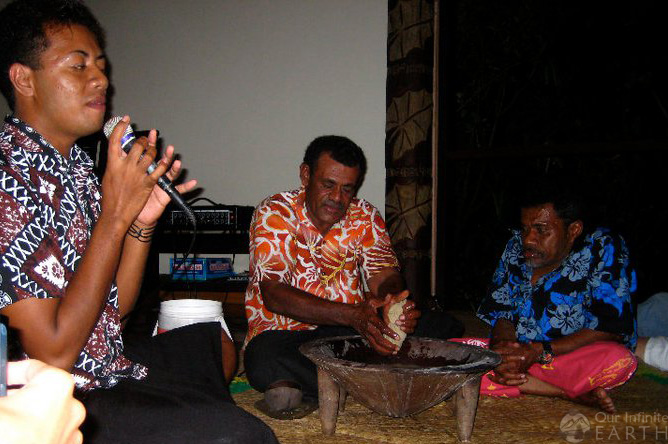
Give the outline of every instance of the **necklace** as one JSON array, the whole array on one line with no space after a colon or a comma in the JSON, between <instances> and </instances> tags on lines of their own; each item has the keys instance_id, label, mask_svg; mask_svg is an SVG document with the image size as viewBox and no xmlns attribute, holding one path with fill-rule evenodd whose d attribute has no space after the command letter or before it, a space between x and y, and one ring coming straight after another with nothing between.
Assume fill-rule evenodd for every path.
<instances>
[{"instance_id":1,"label":"necklace","mask_svg":"<svg viewBox=\"0 0 668 444\"><path fill-rule=\"evenodd\" d=\"M321 259L321 255L317 253L317 248L314 241L310 240L307 240L306 243L313 261L314 266L318 269L318 273L319 279L321 283L324 287L327 287L332 279L344 269L347 262L347 258L345 255L341 258L334 261L339 263L334 268L332 272L328 274L323 273L320 266L316 262L315 258ZM355 261L357 254L354 249L352 261Z\"/></svg>"}]
</instances>

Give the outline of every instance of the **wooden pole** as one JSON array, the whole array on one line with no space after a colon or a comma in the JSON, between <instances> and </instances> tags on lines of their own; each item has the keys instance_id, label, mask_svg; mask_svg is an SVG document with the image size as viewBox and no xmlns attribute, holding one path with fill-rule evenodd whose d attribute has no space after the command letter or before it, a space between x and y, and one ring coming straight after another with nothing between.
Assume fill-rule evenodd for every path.
<instances>
[{"instance_id":1,"label":"wooden pole","mask_svg":"<svg viewBox=\"0 0 668 444\"><path fill-rule=\"evenodd\" d=\"M437 223L438 203L438 176L439 114L439 69L440 27L439 21L440 13L440 0L434 0L434 38L433 53L434 61L433 65L432 124L432 212L431 217L432 221L431 244L431 257L430 286L432 299L436 299L436 278L437 272L436 268L438 227Z\"/></svg>"}]
</instances>

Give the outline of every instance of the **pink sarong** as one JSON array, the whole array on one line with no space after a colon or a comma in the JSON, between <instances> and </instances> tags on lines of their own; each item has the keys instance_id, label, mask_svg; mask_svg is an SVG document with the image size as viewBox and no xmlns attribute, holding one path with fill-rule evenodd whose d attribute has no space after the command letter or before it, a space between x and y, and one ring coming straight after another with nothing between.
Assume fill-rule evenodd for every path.
<instances>
[{"instance_id":1,"label":"pink sarong","mask_svg":"<svg viewBox=\"0 0 668 444\"><path fill-rule=\"evenodd\" d=\"M586 393L598 387L609 389L622 385L632 376L637 367L637 361L633 353L619 343L606 341L600 341L580 348L570 353L557 356L551 364L546 365L534 364L528 370L528 374L538 379L562 389L571 399ZM507 397L519 397L521 393L518 386L509 386L496 383L490 380L488 376L494 372L490 371L482 377L480 393L485 395ZM449 340L488 348L489 339L481 338L455 338Z\"/></svg>"}]
</instances>

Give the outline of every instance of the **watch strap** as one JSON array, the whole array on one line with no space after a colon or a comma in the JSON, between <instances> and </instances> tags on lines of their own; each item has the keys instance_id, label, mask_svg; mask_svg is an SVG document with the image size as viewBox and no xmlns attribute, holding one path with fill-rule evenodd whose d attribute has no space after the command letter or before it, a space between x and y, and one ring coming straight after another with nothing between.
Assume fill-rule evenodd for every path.
<instances>
[{"instance_id":1,"label":"watch strap","mask_svg":"<svg viewBox=\"0 0 668 444\"><path fill-rule=\"evenodd\" d=\"M542 342L543 350L540 356L539 357L539 363L542 365L546 365L552 363L554 359L554 355L552 347L550 342L548 341L544 341L546 342Z\"/></svg>"}]
</instances>

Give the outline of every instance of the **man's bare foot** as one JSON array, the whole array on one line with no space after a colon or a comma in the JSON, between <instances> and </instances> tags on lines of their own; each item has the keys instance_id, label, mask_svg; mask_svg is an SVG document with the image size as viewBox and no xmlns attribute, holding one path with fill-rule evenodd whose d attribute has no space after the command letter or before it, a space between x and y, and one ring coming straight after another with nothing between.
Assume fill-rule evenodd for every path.
<instances>
[{"instance_id":1,"label":"man's bare foot","mask_svg":"<svg viewBox=\"0 0 668 444\"><path fill-rule=\"evenodd\" d=\"M558 397L576 402L585 405L593 407L597 407L608 413L615 413L615 407L612 399L608 394L606 390L600 387L594 389L587 393L575 398L568 397L561 388L552 385L529 375L527 378L527 382L519 386L521 392L527 394L552 397Z\"/></svg>"},{"instance_id":2,"label":"man's bare foot","mask_svg":"<svg viewBox=\"0 0 668 444\"><path fill-rule=\"evenodd\" d=\"M606 390L600 387L598 387L589 392L582 395L574 399L574 401L589 406L598 407L602 410L608 413L614 413L616 409L615 408L612 398L608 394Z\"/></svg>"}]
</instances>

